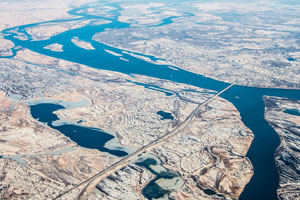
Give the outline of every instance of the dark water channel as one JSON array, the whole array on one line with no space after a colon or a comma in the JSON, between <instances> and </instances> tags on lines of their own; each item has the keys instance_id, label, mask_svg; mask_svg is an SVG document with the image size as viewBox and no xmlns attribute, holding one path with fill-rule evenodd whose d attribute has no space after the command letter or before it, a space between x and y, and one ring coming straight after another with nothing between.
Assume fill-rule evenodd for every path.
<instances>
[{"instance_id":1,"label":"dark water channel","mask_svg":"<svg viewBox=\"0 0 300 200\"><path fill-rule=\"evenodd\" d=\"M293 115L300 116L300 111L297 109L288 109L283 112L291 115Z\"/></svg>"},{"instance_id":2,"label":"dark water channel","mask_svg":"<svg viewBox=\"0 0 300 200\"><path fill-rule=\"evenodd\" d=\"M104 147L105 143L113 139L115 137L107 133L106 133L99 129L89 127L85 127L72 124L53 125L52 123L60 119L53 112L65 108L62 106L57 104L44 103L30 106L31 116L41 122L46 123L50 127L61 132L79 145L86 148L97 149L103 152L106 152L116 156L122 157L128 155L128 153L124 151L118 150L112 150Z\"/></svg>"},{"instance_id":3,"label":"dark water channel","mask_svg":"<svg viewBox=\"0 0 300 200\"><path fill-rule=\"evenodd\" d=\"M114 17L101 17L78 12L90 7L86 6L72 10L69 13L73 15L80 16L85 19L103 19L111 21L111 23L101 25L89 26L84 27L64 32L47 40L37 41L28 40L24 41L15 38L16 34L11 32L14 28L5 30L2 33L6 34L5 38L14 42L15 44L42 54L78 63L86 65L94 68L115 71L127 74L136 74L188 84L195 86L212 90L220 91L229 85L229 84L186 71L175 66L159 65L153 64L129 55L122 53L123 49L117 49L92 40L93 35L106 29L118 29L130 27L130 24L122 23L117 21L121 8L116 4L108 4L116 9L110 12ZM247 155L250 159L254 168L254 175L242 194L241 199L246 200L270 200L277 199L277 195L276 191L279 181L274 159L274 153L280 142L279 138L275 131L268 124L264 118L264 108L263 95L285 97L293 99L300 99L300 90L270 89L266 89L250 87L236 86L222 94L222 97L231 102L238 110L242 116L242 120L246 126L250 128L255 135L255 138ZM51 113L55 110L64 108L56 105L38 105L31 107L33 116L46 123L51 127L62 132L80 145L89 148L99 148L99 150L108 152L115 155L122 156L126 154L121 151L110 150L103 147L104 143L112 138L99 130L95 129L71 125L64 125L56 127L51 124L52 121L57 120L57 116ZM80 39L91 43L96 50L94 51L88 51L78 47L71 42L71 37L77 37ZM64 52L54 52L44 49L45 46L55 43L63 44L63 48ZM129 62L119 59L119 57L107 53L104 49L107 49L116 53L122 54L124 59L129 60ZM34 26L39 24L32 24L18 27L18 33L23 33L28 35L25 30L26 27ZM88 131L83 134L89 134L95 139L81 139L79 131ZM165 19L162 23L163 26L173 21L169 19ZM142 55L154 60L159 59L152 56ZM51 21L59 23L61 21ZM43 113L38 112L42 109ZM74 134L75 129L77 133Z\"/></svg>"},{"instance_id":4,"label":"dark water channel","mask_svg":"<svg viewBox=\"0 0 300 200\"><path fill-rule=\"evenodd\" d=\"M163 170L159 172L156 171L151 168L151 166L160 165L162 164L160 163L158 163L158 161L150 157L150 158L145 159L140 161L138 160L135 164L139 166L143 167L150 171L154 176L155 174L155 178L148 183L146 187L142 190L142 194L148 199L156 198L154 199L156 199L164 197L164 196L169 194L172 190L169 190L161 188L156 182L160 180L161 179L165 179L169 180L177 177L181 177L179 173L168 170Z\"/></svg>"}]
</instances>

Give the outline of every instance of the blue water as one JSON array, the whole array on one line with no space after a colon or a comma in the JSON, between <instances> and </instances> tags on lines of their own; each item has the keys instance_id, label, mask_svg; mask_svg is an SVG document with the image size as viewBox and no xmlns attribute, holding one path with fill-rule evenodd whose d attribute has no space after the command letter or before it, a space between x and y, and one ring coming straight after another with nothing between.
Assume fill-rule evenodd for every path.
<instances>
[{"instance_id":1,"label":"blue water","mask_svg":"<svg viewBox=\"0 0 300 200\"><path fill-rule=\"evenodd\" d=\"M102 25L84 27L64 32L45 41L22 41L12 37L17 34L9 32L14 28L5 30L1 33L7 34L5 38L11 40L16 44L42 54L86 65L94 68L115 71L127 74L138 74L172 81L191 85L212 90L220 91L229 85L229 84L186 71L174 66L171 68L167 65L157 65L139 59L126 54L122 56L130 62L123 61L103 50L106 49L122 54L122 49L113 48L101 43L93 41L92 38L95 33L101 32L108 28L115 29L130 28L130 24L118 22L117 18L121 9L117 3L108 5L115 7L115 10L109 13L111 17L102 17L90 15L83 12L79 14L78 11L84 10L90 6L85 6L72 10L68 13L79 16L83 19L103 19L111 21L111 23ZM221 95L222 97L231 102L238 110L242 116L242 120L246 126L250 128L255 135L255 138L247 155L250 159L254 168L254 175L242 194L241 199L250 200L269 200L277 199L278 175L274 159L274 153L280 142L277 134L268 124L264 118L264 106L263 95L285 97L293 99L300 99L300 90L272 89L266 89L250 87L235 86ZM78 47L71 42L71 37L77 37L92 44L96 51L88 51ZM54 52L42 48L53 43L64 44L63 48L64 52ZM20 32L26 34L25 28L28 27L38 25L38 23L18 27ZM161 25L166 25L174 20L169 18L162 21ZM159 59L152 56L142 55L150 58L152 60ZM161 90L160 88L145 85L145 87L151 87L152 89ZM170 96L173 92L164 91ZM53 21L58 23L61 21Z\"/></svg>"},{"instance_id":2,"label":"blue water","mask_svg":"<svg viewBox=\"0 0 300 200\"><path fill-rule=\"evenodd\" d=\"M297 109L287 109L283 112L291 115L293 115L300 116L300 111Z\"/></svg>"},{"instance_id":3,"label":"blue water","mask_svg":"<svg viewBox=\"0 0 300 200\"><path fill-rule=\"evenodd\" d=\"M288 61L296 61L296 59L294 58L289 57L288 59L287 57Z\"/></svg>"},{"instance_id":4,"label":"blue water","mask_svg":"<svg viewBox=\"0 0 300 200\"><path fill-rule=\"evenodd\" d=\"M54 127L53 122L60 119L53 112L57 110L64 109L64 107L56 104L44 103L30 106L31 116L41 122L46 123L50 127L59 131L68 137L75 142L80 146L93 149L97 149L103 152L106 152L116 156L120 157L128 155L128 153L124 151L116 150L112 150L104 147L105 143L113 139L115 137L107 133L106 133L99 129L89 127L85 127L72 124L66 124L55 126Z\"/></svg>"},{"instance_id":5,"label":"blue water","mask_svg":"<svg viewBox=\"0 0 300 200\"><path fill-rule=\"evenodd\" d=\"M151 199L156 198L154 199L162 198L165 194L169 194L171 191L166 190L162 188L158 185L156 183L157 180L162 179L171 179L180 176L178 173L168 170L167 171L159 172L159 173L153 170L150 166L151 165L159 165L156 160L151 158L147 158L147 159L141 162L136 162L137 165L145 168L155 175L155 178L148 183L146 187L142 190L142 194L148 199Z\"/></svg>"},{"instance_id":6,"label":"blue water","mask_svg":"<svg viewBox=\"0 0 300 200\"><path fill-rule=\"evenodd\" d=\"M172 116L172 113L170 113L162 111L158 111L157 114L161 116L161 120L169 119L172 120L175 118Z\"/></svg>"}]
</instances>

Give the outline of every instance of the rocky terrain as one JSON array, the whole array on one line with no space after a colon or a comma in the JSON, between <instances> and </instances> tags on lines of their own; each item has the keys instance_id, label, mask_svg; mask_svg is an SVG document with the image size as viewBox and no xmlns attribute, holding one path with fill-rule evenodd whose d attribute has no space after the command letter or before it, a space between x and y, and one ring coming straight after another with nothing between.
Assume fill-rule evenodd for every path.
<instances>
[{"instance_id":1,"label":"rocky terrain","mask_svg":"<svg viewBox=\"0 0 300 200\"><path fill-rule=\"evenodd\" d=\"M0 45L1 43L0 50L0 57L3 57L12 56L13 54L11 49L14 47L14 43L9 40L7 40L1 37L1 34L0 37Z\"/></svg>"},{"instance_id":2,"label":"rocky terrain","mask_svg":"<svg viewBox=\"0 0 300 200\"><path fill-rule=\"evenodd\" d=\"M275 155L276 163L280 177L280 185L277 192L280 199L284 200L293 199L300 199L300 175L299 171L300 157L300 136L300 101L293 100L285 98L273 97L265 96L264 100L266 104L265 117L269 124L273 127L280 137L281 143Z\"/></svg>"},{"instance_id":3,"label":"rocky terrain","mask_svg":"<svg viewBox=\"0 0 300 200\"><path fill-rule=\"evenodd\" d=\"M188 2L169 2L159 1L155 3L148 1L125 2L119 1L122 8L118 20L130 24L130 28L116 29L109 29L95 35L93 39L99 42L107 44L117 48L124 49L158 57L166 60L157 62L175 66L225 82L236 83L242 85L264 87L300 88L298 77L300 56L299 38L300 24L295 18L299 18L300 5L296 3L291 4L278 1L267 0L263 3L259 2L234 2L228 1L221 4L217 2L202 2L196 1Z\"/></svg>"},{"instance_id":4,"label":"rocky terrain","mask_svg":"<svg viewBox=\"0 0 300 200\"><path fill-rule=\"evenodd\" d=\"M53 0L50 1L46 0L37 0L19 1L15 0L7 1L5 0L0 2L0 15L1 19L0 26L0 30L22 25L48 21L58 20L74 18L74 17L67 13L71 9L78 6L82 6L83 4L90 3L94 2L94 0L65 0L67 1Z\"/></svg>"},{"instance_id":5,"label":"rocky terrain","mask_svg":"<svg viewBox=\"0 0 300 200\"><path fill-rule=\"evenodd\" d=\"M177 199L237 199L243 190L244 186L250 181L253 173L252 167L250 162L245 156L253 139L253 135L250 130L241 123L239 114L233 106L219 97L217 100L213 101L204 109L199 112L190 126L185 130L156 148L152 150L152 154L157 156L161 160L164 167L168 169L179 173L184 181L183 185L179 190L171 191L170 198ZM148 177L148 183L152 177L147 175L140 167L135 165L121 170L100 182L93 194L102 199L112 199L123 196L132 199L140 199L140 196L131 196L132 190L139 188L140 191L145 185L144 177ZM114 190L107 185L112 185L118 190ZM131 180L128 184L124 184L125 181ZM140 178L132 178L139 176L135 174L139 174ZM125 179L125 177L133 177L129 179ZM167 181L169 183L172 179Z\"/></svg>"},{"instance_id":6,"label":"rocky terrain","mask_svg":"<svg viewBox=\"0 0 300 200\"><path fill-rule=\"evenodd\" d=\"M146 185L154 176L147 170L138 166L132 164L115 173L109 176L101 181L96 187L92 195L94 199L112 199L110 200L119 199L138 199L142 200L146 199L141 192Z\"/></svg>"},{"instance_id":7,"label":"rocky terrain","mask_svg":"<svg viewBox=\"0 0 300 200\"><path fill-rule=\"evenodd\" d=\"M115 162L117 158L109 157L102 153L91 149L85 149L77 146L76 144L60 133L51 129L42 123L39 123L31 117L28 106L24 103L18 102L7 98L4 92L1 92L0 100L1 104L0 123L1 146L0 151L1 158L0 165L0 174L1 179L0 188L0 199L49 199L77 183Z\"/></svg>"},{"instance_id":8,"label":"rocky terrain","mask_svg":"<svg viewBox=\"0 0 300 200\"><path fill-rule=\"evenodd\" d=\"M77 64L41 55L25 49L18 52L13 59L0 58L2 69L0 73L1 103L1 146L0 150L1 160L1 198L50 198L67 189L116 162L119 158L91 149L82 148L60 133L33 119L29 113L28 101L61 100L72 102L79 102L83 98L88 100L91 104L81 107L56 111L57 115L63 120L76 122L82 120L81 125L91 127L100 128L115 135L119 145L130 147L137 149L149 143L173 128L187 117L197 105L212 96L214 92L182 84L141 76L132 77L115 72L93 69ZM244 157L254 136L243 125L236 110L225 100L219 98L212 102L208 110L198 114L197 118L184 133L180 134L169 143L155 149L152 153L162 160L166 168L182 173L184 180L192 181L192 174L199 175L199 170L211 167L212 171L208 169L206 176L211 178L211 182L205 182L198 177L194 183L201 184L203 188L209 188L226 196L237 197L249 180L253 172L250 162ZM130 180L140 180L138 174L143 172L143 181L136 189L136 193L130 194L134 190L127 188L133 185L122 184L126 187L129 194L138 199L141 195L141 190L153 176L146 170L133 164L134 168ZM208 151L220 158L215 159L209 157L204 161L202 157L208 154L202 145L208 143L215 147L206 146ZM162 120L157 111L170 112L174 119ZM224 120L224 124L215 124L213 120L206 121L200 120L205 112L207 119ZM64 198L70 198L77 195L80 188L67 194ZM178 151L170 152L172 148L172 144L177 146ZM140 83L159 88L157 89L147 88ZM219 176L223 176L221 183L215 184ZM186 162L190 162L192 166L180 166ZM234 174L244 177L237 181ZM126 177L121 177L128 182L127 172L123 172ZM232 167L224 167L224 162ZM237 183L239 188L233 190ZM220 153L219 148L224 149Z\"/></svg>"},{"instance_id":9,"label":"rocky terrain","mask_svg":"<svg viewBox=\"0 0 300 200\"><path fill-rule=\"evenodd\" d=\"M246 155L254 137L252 132L243 124L239 113L233 104L218 96L198 110L198 106L212 97L218 92L179 83L133 74L128 75L106 70L96 69L56 58L45 56L15 45L0 35L0 181L0 199L51 199L67 191L60 199L146 199L144 191L155 181L154 186L165 193L161 199L238 199L244 188L253 175L253 168ZM267 5L247 3L237 10L243 14L249 14L247 20L240 16L227 15L237 9L236 4L226 3L220 8L219 4L193 2L189 4L179 2L170 4L148 2L128 4L115 0L121 3L120 16L116 15L120 22L130 23L130 29L108 29L94 36L95 40L123 49L122 54L129 54L139 59L161 64L169 64L224 81L264 87L298 87L297 71L299 67L298 41L290 31L292 26L296 35L298 30L298 22L290 17L298 15L289 5L279 10L286 14L280 15ZM14 37L30 41L47 40L63 32L91 25L98 25L110 22L97 16L113 17L114 5L100 2L67 0L63 2L41 0L37 6L37 0L30 0L25 3L21 1L0 1L0 30L20 25L33 24L25 28L26 34L16 28L11 32L22 33ZM94 149L90 149L80 146L60 132L33 118L30 112L30 105L48 102L62 105L67 104L66 109L54 111L59 120L54 123L69 123L80 126L100 129L115 137L105 144L105 148L123 148L132 153L148 145L180 127L184 122L188 121L185 126L147 151L128 161L124 167L109 171L105 177L87 185L84 181L120 162L122 158ZM87 3L79 12L95 15L94 19L74 17L68 11L83 3ZM85 50L94 50L92 44L72 36L66 44L71 42ZM281 196L291 196L286 192L298 188L289 180L278 189ZM63 53L63 44L53 43L43 48ZM119 54L104 47L106 52L129 62ZM146 167L141 164L145 162L148 157L157 162ZM155 56L162 59L154 59L127 50ZM267 18L271 13L279 19ZM263 51L266 57L257 59ZM282 24L275 27L276 31L272 28L275 23ZM279 46L280 51L272 51ZM259 21L259 25L250 24ZM194 113L191 121L187 120Z\"/></svg>"}]
</instances>

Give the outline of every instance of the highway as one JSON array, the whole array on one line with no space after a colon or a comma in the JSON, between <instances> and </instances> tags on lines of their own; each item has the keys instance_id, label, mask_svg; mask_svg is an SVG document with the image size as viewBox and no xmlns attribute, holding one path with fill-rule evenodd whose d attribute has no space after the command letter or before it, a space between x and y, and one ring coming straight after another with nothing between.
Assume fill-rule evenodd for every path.
<instances>
[{"instance_id":1,"label":"highway","mask_svg":"<svg viewBox=\"0 0 300 200\"><path fill-rule=\"evenodd\" d=\"M133 162L139 157L143 154L148 152L159 145L163 142L174 136L178 133L181 132L191 123L199 109L203 107L213 100L215 98L219 96L236 84L232 84L227 87L210 98L200 104L191 112L187 118L171 131L151 142L130 155L126 157L115 163L109 167L103 170L89 178L83 181L77 185L53 198L55 200L60 198L66 194L77 188L82 187L81 191L78 195L76 199L81 199L87 191L86 193L91 192L100 181L110 175L124 167Z\"/></svg>"}]
</instances>

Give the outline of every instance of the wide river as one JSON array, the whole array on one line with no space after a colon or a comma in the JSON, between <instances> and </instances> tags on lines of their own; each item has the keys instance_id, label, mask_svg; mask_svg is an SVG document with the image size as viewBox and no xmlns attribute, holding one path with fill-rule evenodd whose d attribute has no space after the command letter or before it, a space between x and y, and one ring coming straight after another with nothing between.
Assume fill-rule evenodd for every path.
<instances>
[{"instance_id":1,"label":"wide river","mask_svg":"<svg viewBox=\"0 0 300 200\"><path fill-rule=\"evenodd\" d=\"M52 21L26 25L12 28L3 31L2 33L7 34L5 38L14 42L16 46L20 46L42 54L86 65L94 68L115 71L127 74L136 74L163 79L195 86L212 90L220 91L229 85L229 84L186 71L177 67L164 65L156 65L126 54L122 57L130 61L128 62L103 50L107 49L117 53L122 54L123 49L117 49L92 40L95 33L101 32L108 28L113 29L129 28L130 24L120 22L117 20L121 9L118 4L108 4L116 9L110 12L111 17L108 18L90 15L85 12L89 6L85 6L69 11L70 15L81 16L81 19L102 19L111 21L111 23L100 25L88 26L64 32L49 39L41 41L23 40L15 38L17 34L11 31L15 29L20 33L26 34L30 39L30 36L26 33L25 28L42 24L46 24L51 22L58 23L63 21ZM240 199L245 200L270 200L277 199L277 195L276 191L279 183L279 178L275 164L274 157L274 153L280 142L279 138L275 131L268 125L264 118L264 106L263 95L285 97L300 100L300 90L273 89L269 89L239 86L235 86L221 95L222 97L231 102L239 111L245 125L250 128L255 135L255 138L251 146L247 155L250 159L254 168L254 175L242 194ZM77 37L92 44L96 51L89 51L78 47L71 42L72 37ZM54 52L43 48L54 43L58 43L63 45L63 52ZM159 26L165 25L172 22L172 18L166 18ZM154 60L157 59L151 56L142 55Z\"/></svg>"}]
</instances>

